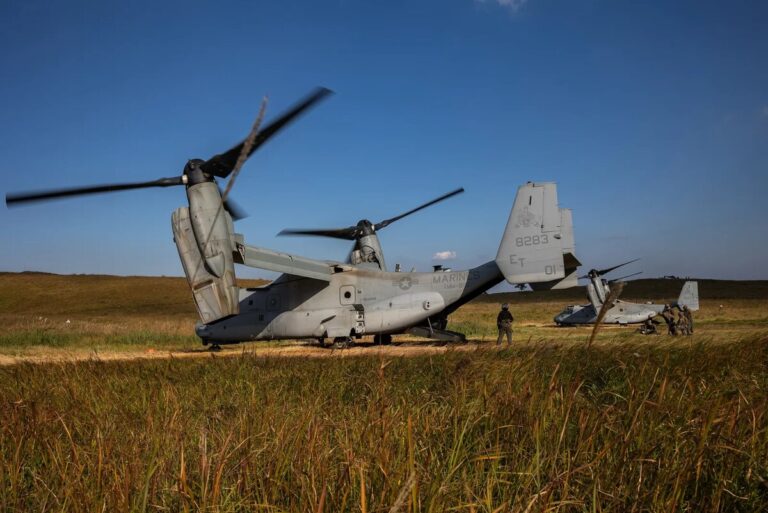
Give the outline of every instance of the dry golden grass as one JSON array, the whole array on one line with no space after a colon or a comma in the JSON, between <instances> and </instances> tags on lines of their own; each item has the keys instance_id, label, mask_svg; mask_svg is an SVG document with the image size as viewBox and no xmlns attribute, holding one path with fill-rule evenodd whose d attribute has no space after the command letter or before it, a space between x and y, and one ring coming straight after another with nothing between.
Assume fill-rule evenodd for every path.
<instances>
[{"instance_id":1,"label":"dry golden grass","mask_svg":"<svg viewBox=\"0 0 768 513\"><path fill-rule=\"evenodd\" d=\"M555 328L551 318L569 301L535 294L514 296L516 344L498 351L492 343L439 347L429 344L336 352L300 347L263 348L263 343L246 344L200 358L186 358L201 346L191 332L196 316L182 279L0 275L0 359L16 354L15 364L0 367L0 511L314 511L464 511L469 512L602 511L760 511L768 502L768 329L765 298L704 300L693 337L640 336L631 328L606 327L590 349L585 347L590 328ZM463 330L478 342L494 340L497 299L485 297L463 307L451 317L451 328ZM115 358L152 355L140 360L49 362L61 356L95 354Z\"/></svg>"},{"instance_id":2,"label":"dry golden grass","mask_svg":"<svg viewBox=\"0 0 768 513\"><path fill-rule=\"evenodd\" d=\"M508 351L478 350L408 358L385 356L352 358L290 359L245 354L237 358L86 363L0 366L0 511L389 511L398 504L401 511L759 511L768 500L768 339L756 339L717 347L698 343L664 343L659 347L626 342L592 347L524 343Z\"/></svg>"}]
</instances>

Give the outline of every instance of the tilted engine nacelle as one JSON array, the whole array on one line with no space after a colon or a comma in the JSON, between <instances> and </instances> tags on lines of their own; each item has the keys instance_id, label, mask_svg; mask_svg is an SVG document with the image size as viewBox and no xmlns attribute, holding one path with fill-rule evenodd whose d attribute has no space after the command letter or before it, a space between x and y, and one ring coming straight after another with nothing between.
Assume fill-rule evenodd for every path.
<instances>
[{"instance_id":1,"label":"tilted engine nacelle","mask_svg":"<svg viewBox=\"0 0 768 513\"><path fill-rule=\"evenodd\" d=\"M348 258L348 262L354 265L364 266L368 264L379 270L386 271L386 265L384 261L383 253L379 239L373 232L371 234L360 237L355 241L355 245Z\"/></svg>"},{"instance_id":2,"label":"tilted engine nacelle","mask_svg":"<svg viewBox=\"0 0 768 513\"><path fill-rule=\"evenodd\" d=\"M239 293L234 272L233 251L235 249L232 219L223 207L221 195L215 182L204 182L188 186L187 191L189 207L178 208L172 215L172 224L175 243L201 319L205 324L239 313Z\"/></svg>"}]
</instances>

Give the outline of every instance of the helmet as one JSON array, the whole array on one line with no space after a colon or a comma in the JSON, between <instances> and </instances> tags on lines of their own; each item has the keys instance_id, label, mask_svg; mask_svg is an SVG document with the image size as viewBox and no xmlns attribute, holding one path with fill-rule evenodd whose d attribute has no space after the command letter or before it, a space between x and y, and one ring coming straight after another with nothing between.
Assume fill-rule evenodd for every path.
<instances>
[{"instance_id":1,"label":"helmet","mask_svg":"<svg viewBox=\"0 0 768 513\"><path fill-rule=\"evenodd\" d=\"M506 310L507 309L509 308L509 305L505 303L506 304L502 304L502 309Z\"/></svg>"}]
</instances>

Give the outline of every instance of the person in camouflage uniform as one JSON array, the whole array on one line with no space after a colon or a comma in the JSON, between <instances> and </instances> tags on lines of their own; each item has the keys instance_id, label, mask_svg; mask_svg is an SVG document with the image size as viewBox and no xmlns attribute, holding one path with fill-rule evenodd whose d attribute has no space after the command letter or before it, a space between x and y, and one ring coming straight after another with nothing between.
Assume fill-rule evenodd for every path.
<instances>
[{"instance_id":1,"label":"person in camouflage uniform","mask_svg":"<svg viewBox=\"0 0 768 513\"><path fill-rule=\"evenodd\" d=\"M652 319L648 319L642 324L641 324L637 331L640 333L645 335L658 334L657 328L656 327L656 323Z\"/></svg>"},{"instance_id":2,"label":"person in camouflage uniform","mask_svg":"<svg viewBox=\"0 0 768 513\"><path fill-rule=\"evenodd\" d=\"M682 312L687 322L687 327L688 333L686 334L692 335L694 330L694 324L691 310L684 304Z\"/></svg>"},{"instance_id":3,"label":"person in camouflage uniform","mask_svg":"<svg viewBox=\"0 0 768 513\"><path fill-rule=\"evenodd\" d=\"M498 332L497 345L501 344L504 336L506 335L508 344L511 345L512 339L512 324L514 319L508 308L508 304L503 304L502 308L497 317L497 324Z\"/></svg>"},{"instance_id":4,"label":"person in camouflage uniform","mask_svg":"<svg viewBox=\"0 0 768 513\"><path fill-rule=\"evenodd\" d=\"M682 308L677 306L678 311L677 320L677 332L681 335L690 335L689 327L688 325L687 318Z\"/></svg>"},{"instance_id":5,"label":"person in camouflage uniform","mask_svg":"<svg viewBox=\"0 0 768 513\"><path fill-rule=\"evenodd\" d=\"M677 334L676 324L675 322L674 315L671 310L669 305L667 303L661 315L664 319L667 325L668 329L668 334L673 336Z\"/></svg>"}]
</instances>

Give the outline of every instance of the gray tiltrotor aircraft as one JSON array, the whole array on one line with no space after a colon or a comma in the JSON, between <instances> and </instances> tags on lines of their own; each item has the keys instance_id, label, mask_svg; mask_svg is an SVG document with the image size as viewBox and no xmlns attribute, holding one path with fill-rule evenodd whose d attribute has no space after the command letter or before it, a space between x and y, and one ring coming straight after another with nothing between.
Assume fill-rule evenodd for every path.
<instances>
[{"instance_id":1,"label":"gray tiltrotor aircraft","mask_svg":"<svg viewBox=\"0 0 768 513\"><path fill-rule=\"evenodd\" d=\"M589 279L586 289L590 304L584 305L570 305L554 318L556 325L562 325L594 324L611 291L611 283L615 283L620 280L607 281L601 277L621 267L637 260L633 260L610 268L598 270L593 269L584 277ZM652 319L664 311L665 305L648 303L644 304L627 302L615 299L606 312L603 323L624 325L629 324L642 323ZM694 281L686 281L675 305L686 306L694 312L699 309L698 284Z\"/></svg>"},{"instance_id":2,"label":"gray tiltrotor aircraft","mask_svg":"<svg viewBox=\"0 0 768 513\"><path fill-rule=\"evenodd\" d=\"M407 333L452 341L463 337L445 330L449 313L505 279L511 283L536 283L538 288L563 288L577 284L571 212L559 208L555 183L528 183L519 187L495 259L469 270L428 272L387 272L374 231L427 205L375 225L367 221L343 230L344 237L357 241L348 262L322 261L249 245L234 229L233 220L239 218L236 209L217 185L216 178L235 177L243 161L290 122L330 93L327 89L320 89L233 148L206 161L197 159L188 161L181 176L151 181L6 195L8 205L68 196L153 187L185 186L188 205L175 209L171 221L174 239L201 320L195 329L204 344L236 343L242 341L287 338L333 339L342 346L369 333L377 343L389 343L393 334ZM255 288L241 288L236 284L235 264L283 273L270 284ZM456 191L429 203L432 204L460 191Z\"/></svg>"}]
</instances>

